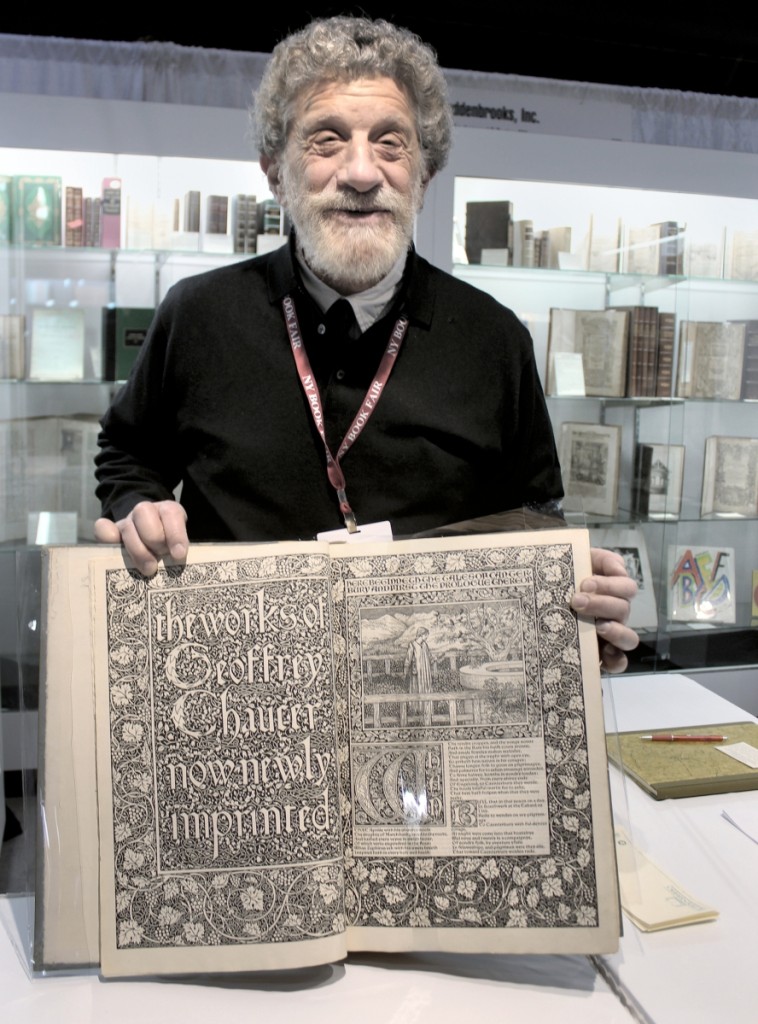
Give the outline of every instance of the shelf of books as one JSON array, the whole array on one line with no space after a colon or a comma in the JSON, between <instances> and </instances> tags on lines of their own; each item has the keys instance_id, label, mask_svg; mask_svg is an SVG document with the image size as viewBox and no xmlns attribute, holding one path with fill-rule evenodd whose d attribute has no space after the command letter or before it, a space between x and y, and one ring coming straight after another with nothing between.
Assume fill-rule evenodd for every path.
<instances>
[{"instance_id":1,"label":"shelf of books","mask_svg":"<svg viewBox=\"0 0 758 1024\"><path fill-rule=\"evenodd\" d=\"M453 247L456 275L485 290L516 312L530 330L563 467L567 517L588 522L595 543L621 552L640 587L631 622L643 634L640 668L758 663L758 287L758 232L745 227L756 222L756 200L631 189L457 177Z\"/></svg>"},{"instance_id":2,"label":"shelf of books","mask_svg":"<svg viewBox=\"0 0 758 1024\"><path fill-rule=\"evenodd\" d=\"M158 303L177 280L283 244L288 231L287 217L271 195L263 172L249 161L199 159L0 148L0 458L0 544L90 540L97 513L92 465L100 419L118 382L124 380L138 354Z\"/></svg>"}]
</instances>

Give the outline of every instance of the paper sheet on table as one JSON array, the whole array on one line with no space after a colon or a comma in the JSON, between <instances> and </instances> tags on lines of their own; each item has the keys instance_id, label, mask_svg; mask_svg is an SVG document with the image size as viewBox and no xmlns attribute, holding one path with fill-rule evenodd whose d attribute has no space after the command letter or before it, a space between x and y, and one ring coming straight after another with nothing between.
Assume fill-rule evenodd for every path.
<instances>
[{"instance_id":1,"label":"paper sheet on table","mask_svg":"<svg viewBox=\"0 0 758 1024\"><path fill-rule=\"evenodd\" d=\"M655 931L713 920L718 917L718 910L699 901L667 875L633 844L623 829L617 827L615 831L621 902L624 913L642 931Z\"/></svg>"},{"instance_id":2,"label":"paper sheet on table","mask_svg":"<svg viewBox=\"0 0 758 1024\"><path fill-rule=\"evenodd\" d=\"M739 810L722 811L722 815L726 820L749 838L758 844L758 807L749 807L745 806L739 808Z\"/></svg>"}]
</instances>

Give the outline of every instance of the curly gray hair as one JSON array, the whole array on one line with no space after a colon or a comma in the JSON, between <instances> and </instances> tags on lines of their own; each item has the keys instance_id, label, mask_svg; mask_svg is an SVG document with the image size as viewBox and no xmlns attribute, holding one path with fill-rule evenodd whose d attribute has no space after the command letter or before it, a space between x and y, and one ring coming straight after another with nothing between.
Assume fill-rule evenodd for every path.
<instances>
[{"instance_id":1,"label":"curly gray hair","mask_svg":"<svg viewBox=\"0 0 758 1024\"><path fill-rule=\"evenodd\" d=\"M388 77L405 89L415 113L419 138L425 163L426 176L430 177L445 165L451 144L452 116L446 93L446 84L433 50L413 33L383 20L372 21L366 18L334 17L315 20L303 29L286 38L276 46L253 100L251 111L252 130L260 155L274 158L280 155L286 143L292 104L303 90L320 82Z\"/></svg>"}]
</instances>

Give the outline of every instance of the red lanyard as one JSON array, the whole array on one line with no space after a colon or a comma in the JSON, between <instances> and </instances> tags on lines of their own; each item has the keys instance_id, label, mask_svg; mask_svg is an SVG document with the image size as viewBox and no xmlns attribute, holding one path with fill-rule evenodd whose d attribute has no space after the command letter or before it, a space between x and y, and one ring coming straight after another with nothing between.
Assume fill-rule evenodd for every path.
<instances>
[{"instance_id":1,"label":"red lanyard","mask_svg":"<svg viewBox=\"0 0 758 1024\"><path fill-rule=\"evenodd\" d=\"M316 427L325 447L327 476L337 493L340 509L349 533L357 533L357 522L353 511L347 500L345 476L340 465L341 460L358 438L372 414L386 385L408 328L408 319L402 315L396 322L375 376L367 391L360 408L339 447L336 458L331 453L326 437L321 396L304 347L294 303L290 296L286 295L282 303L286 325L299 377Z\"/></svg>"}]
</instances>

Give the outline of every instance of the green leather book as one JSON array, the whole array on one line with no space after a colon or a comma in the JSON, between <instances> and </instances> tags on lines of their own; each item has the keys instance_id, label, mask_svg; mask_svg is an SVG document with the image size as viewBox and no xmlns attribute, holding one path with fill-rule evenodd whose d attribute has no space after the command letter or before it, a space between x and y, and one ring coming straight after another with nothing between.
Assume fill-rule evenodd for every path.
<instances>
[{"instance_id":1,"label":"green leather book","mask_svg":"<svg viewBox=\"0 0 758 1024\"><path fill-rule=\"evenodd\" d=\"M103 373L103 380L125 380L129 375L143 343L155 312L154 308L122 307L105 307L103 311L102 337Z\"/></svg>"},{"instance_id":2,"label":"green leather book","mask_svg":"<svg viewBox=\"0 0 758 1024\"><path fill-rule=\"evenodd\" d=\"M18 244L37 246L59 246L61 242L61 179L57 177L25 176L15 176L13 186L15 209L13 223L13 241Z\"/></svg>"},{"instance_id":3,"label":"green leather book","mask_svg":"<svg viewBox=\"0 0 758 1024\"><path fill-rule=\"evenodd\" d=\"M669 799L758 789L758 768L753 768L724 753L720 748L742 743L758 749L758 723L739 722L661 730L643 730L632 732L607 734L606 739L609 759L643 789L656 799ZM653 742L639 738L659 732L693 735L719 734L728 737L722 742Z\"/></svg>"}]
</instances>

